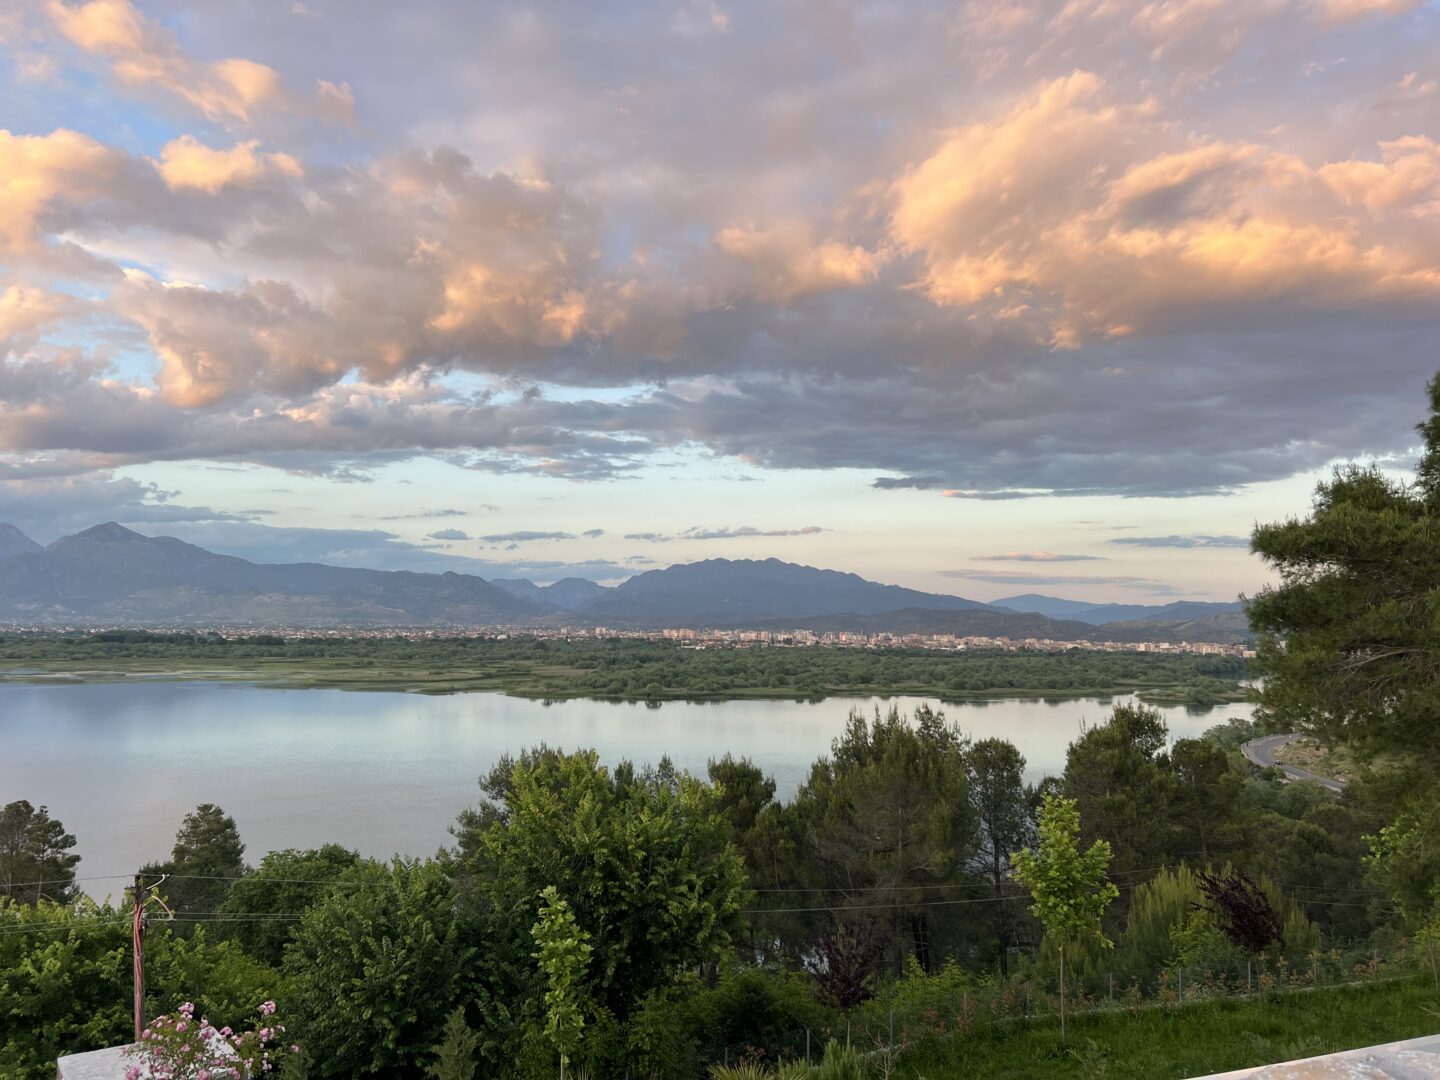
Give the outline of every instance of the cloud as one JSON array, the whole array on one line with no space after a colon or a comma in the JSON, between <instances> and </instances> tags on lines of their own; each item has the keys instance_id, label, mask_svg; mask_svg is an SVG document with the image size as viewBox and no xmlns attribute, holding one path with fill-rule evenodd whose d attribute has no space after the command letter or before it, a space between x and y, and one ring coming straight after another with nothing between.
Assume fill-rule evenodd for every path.
<instances>
[{"instance_id":1,"label":"cloud","mask_svg":"<svg viewBox=\"0 0 1440 1080\"><path fill-rule=\"evenodd\" d=\"M1425 0L1314 0L1312 8L1323 21L1331 23L1342 22L1374 15L1384 15L1393 16L1407 13L1421 7Z\"/></svg>"},{"instance_id":2,"label":"cloud","mask_svg":"<svg viewBox=\"0 0 1440 1080\"><path fill-rule=\"evenodd\" d=\"M747 286L745 292L772 300L787 301L812 293L857 287L875 279L884 258L860 245L831 240L817 240L804 223L781 223L769 229L728 226L714 236L715 247L748 271L739 283Z\"/></svg>"},{"instance_id":3,"label":"cloud","mask_svg":"<svg viewBox=\"0 0 1440 1080\"><path fill-rule=\"evenodd\" d=\"M6 479L0 471L0 522L11 523L42 544L108 520L144 525L202 522L242 523L259 512L238 514L179 503L175 494L150 483L101 471L82 476Z\"/></svg>"},{"instance_id":4,"label":"cloud","mask_svg":"<svg viewBox=\"0 0 1440 1080\"><path fill-rule=\"evenodd\" d=\"M1093 576L1044 574L1013 571L994 571L979 569L937 570L943 576L995 584L1022 586L1053 586L1064 585L1115 586L1148 590L1153 592L1168 591L1170 587L1151 579L1133 576Z\"/></svg>"},{"instance_id":5,"label":"cloud","mask_svg":"<svg viewBox=\"0 0 1440 1080\"><path fill-rule=\"evenodd\" d=\"M807 4L728 21L726 35L682 33L671 16L620 23L605 6L519 18L482 4L371 11L350 23L216 4L163 24L125 0L52 3L19 13L0 47L15 56L51 49L50 82L13 88L36 133L0 133L0 462L6 476L61 476L184 460L248 461L352 480L418 455L485 472L607 482L671 455L731 458L749 469L857 469L896 498L1014 499L1066 495L1182 496L1230 492L1362 454L1403 454L1430 357L1440 290L1440 173L1429 71L1440 20L1404 0L1299 0L1254 4L1073 0L1057 11L997 0L917 21ZM103 67L132 100L97 107L75 62ZM343 75L356 79L364 112L354 134L322 121L350 115ZM176 125L175 102L199 118L193 132ZM685 25L714 26L706 4ZM711 87L732 88L717 114Z\"/></svg>"},{"instance_id":6,"label":"cloud","mask_svg":"<svg viewBox=\"0 0 1440 1080\"><path fill-rule=\"evenodd\" d=\"M453 508L423 509L413 513L383 516L379 520L392 521L462 517L469 516L469 511ZM495 506L483 505L479 509L496 510Z\"/></svg>"},{"instance_id":7,"label":"cloud","mask_svg":"<svg viewBox=\"0 0 1440 1080\"><path fill-rule=\"evenodd\" d=\"M575 534L567 532L521 530L510 532L486 535L476 538L486 543L497 544L543 541L572 540L576 538Z\"/></svg>"},{"instance_id":8,"label":"cloud","mask_svg":"<svg viewBox=\"0 0 1440 1080\"><path fill-rule=\"evenodd\" d=\"M814 525L797 528L787 529L761 529L751 526L705 528L699 527L688 529L678 535L677 539L708 540L763 537L787 537L816 535L827 530Z\"/></svg>"},{"instance_id":9,"label":"cloud","mask_svg":"<svg viewBox=\"0 0 1440 1080\"><path fill-rule=\"evenodd\" d=\"M103 198L118 182L129 163L126 155L78 132L60 129L45 135L16 135L0 129L0 174L6 177L4 197L0 199L0 240L5 250L22 252L37 248L45 214L54 205Z\"/></svg>"},{"instance_id":10,"label":"cloud","mask_svg":"<svg viewBox=\"0 0 1440 1080\"><path fill-rule=\"evenodd\" d=\"M465 541L470 539L470 535L461 530L455 529L441 529L427 535L428 539L447 541Z\"/></svg>"},{"instance_id":11,"label":"cloud","mask_svg":"<svg viewBox=\"0 0 1440 1080\"><path fill-rule=\"evenodd\" d=\"M1380 160L1313 164L1297 155L1250 142L1194 138L1177 147L1166 134L1168 121L1153 99L1126 97L1090 71L1040 83L1001 116L951 132L932 156L895 180L891 234L898 246L924 259L921 286L937 304L965 307L997 328L1009 327L1049 347L1064 349L1183 327L1216 310L1352 307L1365 302L1419 305L1440 296L1436 248L1396 228L1398 218L1415 220L1440 193L1440 171L1432 142L1420 136L1380 146ZM1358 200L1373 213L1361 219L1352 214Z\"/></svg>"},{"instance_id":12,"label":"cloud","mask_svg":"<svg viewBox=\"0 0 1440 1080\"><path fill-rule=\"evenodd\" d=\"M226 151L213 149L185 134L162 147L159 171L166 184L173 190L189 188L213 194L230 185L254 183L270 172L293 179L303 178L303 169L296 159L285 153L257 154L258 140L238 143Z\"/></svg>"},{"instance_id":13,"label":"cloud","mask_svg":"<svg viewBox=\"0 0 1440 1080\"><path fill-rule=\"evenodd\" d=\"M810 536L828 531L818 526L809 526L787 529L761 529L751 526L727 527L705 527L695 526L674 534L647 532L625 534L625 539L660 543L678 540L719 540L762 537L767 538Z\"/></svg>"},{"instance_id":14,"label":"cloud","mask_svg":"<svg viewBox=\"0 0 1440 1080\"><path fill-rule=\"evenodd\" d=\"M353 121L354 101L350 87L318 79L310 96L296 96L287 91L275 69L253 60L231 57L212 62L195 61L184 52L174 34L157 22L144 17L129 0L92 0L72 6L59 0L49 0L45 8L61 33L83 52L106 59L117 82L130 88L156 88L187 103L209 120L248 124L266 110L295 111L335 121Z\"/></svg>"},{"instance_id":15,"label":"cloud","mask_svg":"<svg viewBox=\"0 0 1440 1080\"><path fill-rule=\"evenodd\" d=\"M1149 548L1175 548L1179 549L1208 548L1250 549L1250 537L1231 535L1214 535L1196 534L1144 537L1122 537L1112 538L1108 543Z\"/></svg>"},{"instance_id":16,"label":"cloud","mask_svg":"<svg viewBox=\"0 0 1440 1080\"><path fill-rule=\"evenodd\" d=\"M605 534L605 530L600 528L596 528L583 531L580 535L587 538L597 538L602 536Z\"/></svg>"},{"instance_id":17,"label":"cloud","mask_svg":"<svg viewBox=\"0 0 1440 1080\"><path fill-rule=\"evenodd\" d=\"M1001 554L974 556L979 561L1011 561L1048 563L1055 562L1096 561L1104 559L1098 556L1075 554L1060 554L1043 551L1035 552L1009 552Z\"/></svg>"}]
</instances>

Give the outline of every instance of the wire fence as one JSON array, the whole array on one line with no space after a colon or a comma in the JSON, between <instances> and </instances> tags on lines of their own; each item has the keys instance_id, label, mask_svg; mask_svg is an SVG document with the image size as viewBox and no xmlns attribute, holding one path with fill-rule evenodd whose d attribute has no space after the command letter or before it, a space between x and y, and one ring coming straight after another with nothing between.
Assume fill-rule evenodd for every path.
<instances>
[{"instance_id":1,"label":"wire fence","mask_svg":"<svg viewBox=\"0 0 1440 1080\"><path fill-rule=\"evenodd\" d=\"M1059 1024L1061 1002L1057 973L1033 969L1009 978L977 978L957 968L891 983L870 1000L830 1023L737 1038L720 1033L701 1049L701 1059L718 1064L742 1062L818 1061L828 1040L849 1044L877 1061L881 1075L903 1055L932 1052L958 1040L1022 1034L1028 1027ZM1431 943L1407 941L1388 951L1316 950L1301 958L1235 958L1228 964L1167 965L1141 975L1119 971L1092 972L1066 981L1065 1012L1071 1022L1089 1017L1169 1012L1222 1002L1263 1002L1335 988L1371 986L1424 976L1440 988L1440 972Z\"/></svg>"}]
</instances>

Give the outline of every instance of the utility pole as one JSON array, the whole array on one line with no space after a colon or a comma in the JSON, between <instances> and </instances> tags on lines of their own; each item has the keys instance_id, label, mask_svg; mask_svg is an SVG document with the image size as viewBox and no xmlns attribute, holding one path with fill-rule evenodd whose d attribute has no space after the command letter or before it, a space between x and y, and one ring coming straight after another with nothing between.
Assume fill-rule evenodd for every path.
<instances>
[{"instance_id":1,"label":"utility pole","mask_svg":"<svg viewBox=\"0 0 1440 1080\"><path fill-rule=\"evenodd\" d=\"M137 874L134 880L134 902L132 936L133 940L134 1010L134 1041L140 1042L145 1025L143 945L143 934L145 927L145 901L143 889L142 876Z\"/></svg>"}]
</instances>

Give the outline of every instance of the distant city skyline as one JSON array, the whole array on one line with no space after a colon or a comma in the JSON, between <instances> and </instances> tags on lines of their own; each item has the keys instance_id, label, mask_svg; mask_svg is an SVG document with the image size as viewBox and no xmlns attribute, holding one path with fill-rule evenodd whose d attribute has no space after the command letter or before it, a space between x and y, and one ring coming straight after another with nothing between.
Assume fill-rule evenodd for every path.
<instances>
[{"instance_id":1,"label":"distant city skyline","mask_svg":"<svg viewBox=\"0 0 1440 1080\"><path fill-rule=\"evenodd\" d=\"M38 0L0 15L0 516L43 543L106 519L252 559L611 582L680 561L771 557L984 601L1026 592L1097 601L1229 600L1266 582L1247 544L1252 524L1305 513L1316 481L1348 459L1408 470L1440 320L1440 4L1418 0L1111 0L768 4L698 0L612 5L396 5L336 0L270 5L188 5L170 0Z\"/></svg>"}]
</instances>

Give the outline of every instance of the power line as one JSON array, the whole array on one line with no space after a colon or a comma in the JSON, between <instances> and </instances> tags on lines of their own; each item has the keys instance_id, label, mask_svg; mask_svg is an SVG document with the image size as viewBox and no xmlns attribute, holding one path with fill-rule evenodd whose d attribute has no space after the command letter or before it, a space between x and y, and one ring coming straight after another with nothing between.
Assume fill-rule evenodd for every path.
<instances>
[{"instance_id":1,"label":"power line","mask_svg":"<svg viewBox=\"0 0 1440 1080\"><path fill-rule=\"evenodd\" d=\"M930 901L908 903L902 902L879 904L839 905L824 907L743 909L740 914L802 913L809 912L839 912L855 910L869 910L966 905L970 904L1003 902L1025 899L1021 896L1000 898L988 897Z\"/></svg>"},{"instance_id":2,"label":"power line","mask_svg":"<svg viewBox=\"0 0 1440 1080\"><path fill-rule=\"evenodd\" d=\"M160 921L168 923L237 923L294 922L303 918L303 913L247 914L234 915L221 913L190 913L177 915L173 918ZM120 917L109 917L101 919L77 919L62 923L52 923L45 925L21 926L0 928L0 936L21 934L55 932L72 929L83 930L123 925L131 921L131 917L127 915Z\"/></svg>"}]
</instances>

